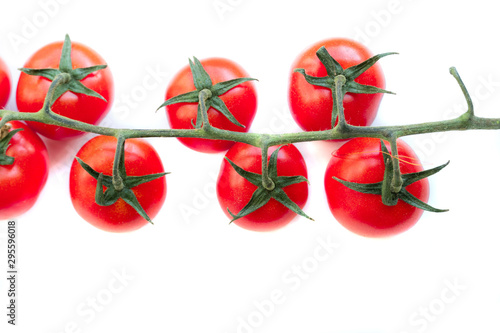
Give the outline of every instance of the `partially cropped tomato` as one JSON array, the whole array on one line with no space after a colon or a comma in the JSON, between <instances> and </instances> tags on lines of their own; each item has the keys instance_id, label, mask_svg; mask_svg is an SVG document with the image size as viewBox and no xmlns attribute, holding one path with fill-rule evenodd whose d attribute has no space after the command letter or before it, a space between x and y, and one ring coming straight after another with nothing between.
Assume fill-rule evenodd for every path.
<instances>
[{"instance_id":1,"label":"partially cropped tomato","mask_svg":"<svg viewBox=\"0 0 500 333\"><path fill-rule=\"evenodd\" d=\"M81 84L101 95L104 99L70 91L66 91L51 107L54 112L72 119L95 125L99 123L109 111L113 101L114 87L111 70L107 67L92 73L80 80ZM20 112L36 112L41 109L47 92L52 81L44 77L21 73L18 82L16 98L17 106ZM42 69L47 68L59 68L63 44L62 41L46 45L34 53L25 64L24 68ZM80 43L72 42L71 47L71 59L73 69L82 68L106 64L103 58L91 48ZM62 127L33 122L28 122L29 126L45 137L57 140L80 136L82 132Z\"/></svg>"},{"instance_id":2,"label":"partially cropped tomato","mask_svg":"<svg viewBox=\"0 0 500 333\"><path fill-rule=\"evenodd\" d=\"M208 110L208 117L209 123L214 127L239 132L247 132L256 114L257 102L257 94L253 82L244 82L226 92L219 96L230 112L243 127L232 122L220 112L212 107ZM200 61L203 67L210 77L214 86L220 82L241 78L249 77L243 68L236 63L230 60L222 58L210 58ZM167 117L171 127L175 129L192 129L197 117L198 103L180 103L166 106ZM214 153L226 151L235 143L231 141L202 139L192 138L179 138L179 141L188 147L199 152ZM167 99L195 90L191 68L187 66L178 72L172 80L167 89L166 98Z\"/></svg>"},{"instance_id":3,"label":"partially cropped tomato","mask_svg":"<svg viewBox=\"0 0 500 333\"><path fill-rule=\"evenodd\" d=\"M342 180L358 183L375 183L383 180L385 170L380 140L373 138L355 138L346 143L333 153L325 173L325 188L329 207L335 219L348 229L360 235L370 237L380 237L396 235L411 228L419 219L424 211L400 200L394 207L383 204L381 195L360 193L345 186L332 177L336 177ZM423 170L419 160L411 148L403 141L399 139L397 143L401 173L405 174L419 172ZM429 195L429 185L427 177L407 186L406 190L423 202L427 202ZM390 145L386 144L390 153Z\"/></svg>"},{"instance_id":4,"label":"partially cropped tomato","mask_svg":"<svg viewBox=\"0 0 500 333\"><path fill-rule=\"evenodd\" d=\"M24 123L17 121L12 121L7 123L11 125L10 132L20 128L22 130L14 134L8 143L9 145L6 151L5 155L14 158L14 162L10 165L0 165L0 220L14 218L26 212L34 205L48 178L49 160L48 153L45 145L41 138Z\"/></svg>"},{"instance_id":5,"label":"partially cropped tomato","mask_svg":"<svg viewBox=\"0 0 500 333\"><path fill-rule=\"evenodd\" d=\"M75 159L71 167L70 174L70 194L74 208L81 217L94 226L103 230L113 232L126 232L138 229L148 223L135 209L121 198L111 205L103 206L97 204L95 199L97 182ZM128 176L139 176L163 172L163 166L160 158L155 149L146 141L142 139L128 139L125 143L125 168ZM109 136L96 136L83 145L76 156L91 167L97 172L106 175L112 175L113 162L117 146L117 139ZM132 189L138 201L150 218L154 218L160 210L166 198L166 181L164 177L138 185Z\"/></svg>"},{"instance_id":6,"label":"partially cropped tomato","mask_svg":"<svg viewBox=\"0 0 500 333\"><path fill-rule=\"evenodd\" d=\"M217 182L217 194L220 206L229 218L234 218L229 212L236 214L249 202L257 187L237 173L225 158L221 166ZM236 219L233 223L248 230L259 231L272 231L286 226L297 214L277 201L271 198L266 204L246 216ZM262 174L262 158L260 148L242 143L237 143L230 148L225 157L246 171ZM300 176L307 177L307 168L304 160L299 150L291 143L280 148L277 161L277 176ZM292 201L302 209L305 205L308 197L308 187L307 182L302 182L283 187L284 191ZM270 147L268 151L269 157L278 147Z\"/></svg>"},{"instance_id":7,"label":"partially cropped tomato","mask_svg":"<svg viewBox=\"0 0 500 333\"><path fill-rule=\"evenodd\" d=\"M0 109L4 107L7 104L9 97L11 89L11 83L9 71L8 67L2 59L0 59Z\"/></svg>"},{"instance_id":8,"label":"partially cropped tomato","mask_svg":"<svg viewBox=\"0 0 500 333\"><path fill-rule=\"evenodd\" d=\"M292 71L298 68L303 68L308 75L322 77L327 75L326 69L315 54L323 45L328 52L344 69L358 64L370 58L372 55L366 47L355 41L343 38L336 38L318 42L303 51L296 59L292 66L289 83L288 96L290 111L297 124L305 131L315 131L331 129L333 100L331 90L325 87L317 86L308 83L302 74ZM382 93L370 94L351 93L347 92L343 101L345 118L348 124L359 126L368 126L374 121L382 98ZM380 64L376 63L353 81L365 85L369 85L384 89L385 81Z\"/></svg>"}]
</instances>

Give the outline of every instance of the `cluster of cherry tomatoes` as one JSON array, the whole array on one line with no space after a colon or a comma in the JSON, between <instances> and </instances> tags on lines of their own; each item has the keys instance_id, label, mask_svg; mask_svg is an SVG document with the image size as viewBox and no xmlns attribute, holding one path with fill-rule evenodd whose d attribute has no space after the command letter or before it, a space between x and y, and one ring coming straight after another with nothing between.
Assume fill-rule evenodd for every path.
<instances>
[{"instance_id":1,"label":"cluster of cherry tomatoes","mask_svg":"<svg viewBox=\"0 0 500 333\"><path fill-rule=\"evenodd\" d=\"M332 154L325 173L325 191L332 214L345 227L361 235L374 237L394 235L410 228L420 217L423 211L400 200L395 206L383 205L380 195L361 193L350 189L333 178L360 183L380 182L384 177L384 165L380 139L357 138L348 141ZM4 155L14 158L13 164L0 165L0 219L9 219L21 215L33 206L46 182L49 169L47 149L38 134L52 140L68 140L84 133L75 130L41 123L11 121L9 129L3 129ZM291 65L289 83L289 105L292 117L304 131L318 131L332 128L332 95L329 89L308 84L302 74L292 71L296 68L303 68L307 74L320 77L328 74L315 53L322 45L343 68L351 67L370 58L372 54L362 45L349 39L337 38L319 42L304 50ZM178 138L185 146L203 153L225 153L217 183L217 192L220 206L231 220L248 203L256 192L257 186L241 176L229 161L249 172L262 173L262 155L259 147L229 141L192 138ZM121 199L108 206L97 205L95 198L97 182L75 159L70 170L70 194L75 209L82 218L100 229L115 232L137 230L148 222L131 206ZM113 100L113 80L109 67L92 73L80 80L84 86L98 93L103 98L67 91L52 105L52 112L90 124L98 124L110 110ZM240 132L249 130L257 110L257 96L255 83L247 81L218 96L240 125L235 124L213 106L208 111L208 120L213 127ZM267 231L285 227L297 214L274 199L270 199L267 203L249 214L235 219L234 223L249 230ZM125 143L125 168L128 176L135 176L164 172L160 156L148 142L142 139L127 139ZM77 154L79 158L100 174L111 175L117 144L116 137L98 136L86 142ZM17 109L21 112L38 112L41 108L52 80L45 77L21 73L17 86L16 97ZM365 94L347 93L343 101L346 121L351 125L369 126L377 114L382 94ZM155 218L166 198L166 181L163 177L137 186L132 189L138 201L150 218ZM308 176L306 162L295 145L289 143L279 148L276 168L278 177ZM212 58L199 61L213 84L249 76L236 62L223 58ZM166 113L171 129L192 129L199 111L197 103L178 103L166 106ZM40 49L25 63L24 68L59 68L63 42L55 42ZM196 90L191 68L187 65L175 75L166 89L166 100ZM89 67L105 64L104 60L92 49L80 43L71 43L71 60L73 68ZM422 169L412 149L400 140L398 150L402 173L418 172ZM308 197L308 182L300 182L282 188L289 199L302 210ZM385 82L381 67L378 62L355 80L361 84L384 88ZM0 60L0 109L6 105L11 88L8 68ZM427 201L430 187L424 178L406 189L420 200ZM269 155L278 148L270 146Z\"/></svg>"}]
</instances>

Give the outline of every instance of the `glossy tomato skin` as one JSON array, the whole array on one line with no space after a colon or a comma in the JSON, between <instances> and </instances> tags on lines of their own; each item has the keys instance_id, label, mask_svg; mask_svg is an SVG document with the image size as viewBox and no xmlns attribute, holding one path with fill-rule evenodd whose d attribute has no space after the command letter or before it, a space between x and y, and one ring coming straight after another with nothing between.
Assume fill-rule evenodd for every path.
<instances>
[{"instance_id":1,"label":"glossy tomato skin","mask_svg":"<svg viewBox=\"0 0 500 333\"><path fill-rule=\"evenodd\" d=\"M75 159L70 169L70 193L72 202L75 209L81 217L91 224L100 229L111 232L127 232L139 229L149 223L144 219L131 206L121 199L109 206L100 206L95 201L95 194L97 181L86 172ZM128 176L137 176L164 172L161 160L154 148L147 141L140 139L128 139L125 143L125 166ZM115 137L98 136L93 138L83 145L76 156L93 168L93 169L106 175L111 175L117 141ZM137 186L132 189L141 205L152 220L161 208L165 200L167 190L165 176Z\"/></svg>"},{"instance_id":2,"label":"glossy tomato skin","mask_svg":"<svg viewBox=\"0 0 500 333\"><path fill-rule=\"evenodd\" d=\"M331 129L331 118L333 102L331 90L327 88L312 85L306 81L302 74L292 70L303 67L308 75L323 77L327 75L325 68L315 54L318 49L324 46L333 58L337 60L344 69L358 64L373 56L367 48L355 41L343 38L336 38L321 41L304 50L296 59L292 66L289 82L288 99L291 113L297 124L305 131L315 131ZM347 93L344 98L344 112L347 123L358 126L370 126L375 119L383 94L361 94ZM377 63L354 80L361 84L376 86L384 90L386 82L380 65Z\"/></svg>"},{"instance_id":3,"label":"glossy tomato skin","mask_svg":"<svg viewBox=\"0 0 500 333\"><path fill-rule=\"evenodd\" d=\"M233 219L227 211L228 208L233 214L237 214L249 201L256 187L238 174L228 162L224 159L221 166L217 182L217 193L219 204L228 217ZM294 218L296 214L272 198L266 205L244 217L237 219L233 223L247 230L260 231L272 231L284 227ZM262 158L260 148L242 143L237 143L228 150L225 156L237 165L248 171L261 174L262 170L261 164ZM300 175L307 178L307 169L306 164L299 150L293 144L282 146L278 155L278 176L295 176ZM305 205L308 197L308 186L306 181L284 187L285 194L302 209ZM270 156L277 147L269 147L268 156Z\"/></svg>"},{"instance_id":4,"label":"glossy tomato skin","mask_svg":"<svg viewBox=\"0 0 500 333\"><path fill-rule=\"evenodd\" d=\"M114 93L114 85L110 69L108 67L90 74L79 82L98 93L107 101L98 98L66 91L54 104L51 108L55 113L90 124L98 124L109 111L113 101ZM34 76L20 73L16 95L17 106L20 112L36 112L41 109L47 92L51 83L49 79L39 76ZM58 68L60 60L63 42L56 42L44 46L32 55L25 64L24 68ZM103 58L92 49L80 43L72 42L71 55L73 68L80 68L106 64ZM56 140L70 138L82 135L82 132L71 129L29 121L29 126L45 137Z\"/></svg>"},{"instance_id":5,"label":"glossy tomato skin","mask_svg":"<svg viewBox=\"0 0 500 333\"><path fill-rule=\"evenodd\" d=\"M7 66L4 61L0 58L0 109L4 108L8 101L11 89L11 80L9 70Z\"/></svg>"},{"instance_id":6,"label":"glossy tomato skin","mask_svg":"<svg viewBox=\"0 0 500 333\"><path fill-rule=\"evenodd\" d=\"M16 133L10 141L10 145L5 154L15 158L13 165L0 165L0 220L14 218L28 211L36 202L47 181L49 166L49 156L45 145L41 138L24 123L17 121L12 121L7 123L13 125L11 130L22 128L23 130Z\"/></svg>"},{"instance_id":7,"label":"glossy tomato skin","mask_svg":"<svg viewBox=\"0 0 500 333\"><path fill-rule=\"evenodd\" d=\"M239 85L219 96L222 99L229 110L244 127L237 126L225 117L218 111L212 108L208 109L208 116L210 124L214 127L239 132L247 132L255 116L257 107L257 95L254 83L249 81ZM245 70L233 61L222 58L211 58L200 61L204 68L211 78L213 85L220 82L238 78L249 77ZM197 103L180 103L166 106L166 113L171 128L178 129L192 129L195 122L196 124L197 108ZM207 153L216 153L228 150L235 143L230 141L189 138L178 138L181 143L194 150ZM177 73L167 88L166 99L195 90L191 71L189 66L186 66Z\"/></svg>"},{"instance_id":8,"label":"glossy tomato skin","mask_svg":"<svg viewBox=\"0 0 500 333\"><path fill-rule=\"evenodd\" d=\"M383 204L380 195L361 193L350 189L331 177L336 177L343 180L360 183L375 183L383 180L384 168L380 140L373 138L357 138L349 141L340 147L337 151L333 153L326 170L325 177L325 188L329 207L335 219L348 229L357 234L368 237L383 237L396 235L407 230L413 226L422 215L423 211L400 200L395 206L387 206ZM403 140L397 140L398 152L401 159L400 166L402 174L422 171L423 169L417 157L411 148ZM429 185L427 177L406 187L409 192L426 203L429 196ZM386 145L390 152L390 146L386 141Z\"/></svg>"}]
</instances>

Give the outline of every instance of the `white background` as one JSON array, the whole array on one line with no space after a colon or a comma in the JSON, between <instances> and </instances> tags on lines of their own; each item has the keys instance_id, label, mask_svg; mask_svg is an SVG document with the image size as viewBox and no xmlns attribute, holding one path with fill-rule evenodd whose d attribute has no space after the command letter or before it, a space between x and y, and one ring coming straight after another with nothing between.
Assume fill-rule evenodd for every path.
<instances>
[{"instance_id":1,"label":"white background","mask_svg":"<svg viewBox=\"0 0 500 333\"><path fill-rule=\"evenodd\" d=\"M498 332L500 304L498 258L500 254L498 204L500 149L498 131L479 131L407 137L427 168L452 160L447 168L431 179L431 205L451 210L443 214L425 213L414 229L396 237L374 241L349 233L332 218L326 203L323 187L323 174L334 144L312 143L298 145L309 165L310 195L305 211L316 220L312 222L298 217L287 228L271 233L253 233L228 224L214 194L215 179L223 154L205 155L187 149L174 139L150 140L162 156L167 175L168 192L166 202L154 225L129 234L108 234L89 225L73 211L68 192L68 168L76 151L89 137L60 144L46 140L51 156L50 178L35 208L17 219L19 240L18 325L14 329L6 324L6 279L0 277L0 331L49 333L74 332L167 332L246 333L291 332L339 333ZM259 109L251 131L279 133L298 130L287 110L286 87L291 64L300 51L319 40L331 37L351 37L364 43L375 53L394 51L401 53L381 60L388 88L398 94L384 98L375 124L403 124L452 118L465 110L465 101L448 68L456 66L476 102L477 115L500 118L500 48L497 43L500 27L495 2L478 0L471 3L422 0L320 1L207 0L203 1L78 1L3 1L0 6L0 56L9 64L15 87L19 68L35 50L68 34L74 40L91 46L103 56L114 74L116 97L112 111L104 121L108 126L162 128L168 125L163 111L154 112L163 101L166 87L175 72L187 64L189 57L227 57L241 64L257 82ZM6 271L5 221L0 222L1 271ZM13 93L7 108L16 109Z\"/></svg>"}]
</instances>

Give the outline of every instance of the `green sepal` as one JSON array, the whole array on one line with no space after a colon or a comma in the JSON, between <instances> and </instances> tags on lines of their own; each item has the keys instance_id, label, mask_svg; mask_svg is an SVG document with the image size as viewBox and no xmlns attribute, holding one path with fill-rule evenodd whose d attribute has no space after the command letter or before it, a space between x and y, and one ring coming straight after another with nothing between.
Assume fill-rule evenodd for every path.
<instances>
[{"instance_id":1,"label":"green sepal","mask_svg":"<svg viewBox=\"0 0 500 333\"><path fill-rule=\"evenodd\" d=\"M365 94L372 94L381 93L394 94L393 92L369 85L363 85L358 83L354 81L347 81L345 85L345 90L352 93Z\"/></svg>"},{"instance_id":2,"label":"green sepal","mask_svg":"<svg viewBox=\"0 0 500 333\"><path fill-rule=\"evenodd\" d=\"M189 64L192 74L193 78L193 82L197 90L200 91L204 89L210 89L212 86L212 81L208 73L206 72L201 63L196 57L193 57L193 62L190 58L189 60Z\"/></svg>"},{"instance_id":3,"label":"green sepal","mask_svg":"<svg viewBox=\"0 0 500 333\"><path fill-rule=\"evenodd\" d=\"M274 190L269 190L263 187L262 174L250 172L240 167L226 157L225 158L239 175L246 179L251 183L257 187L248 203L236 214L227 209L232 218L231 223L232 222L253 212L262 207L269 202L269 200L274 199L295 213L311 220L314 220L306 214L297 204L290 199L283 189L287 186L305 181L308 182L306 178L302 176L277 176L277 164L278 154L281 147L278 147L271 155L268 164L268 170L269 176L275 185Z\"/></svg>"},{"instance_id":4,"label":"green sepal","mask_svg":"<svg viewBox=\"0 0 500 333\"><path fill-rule=\"evenodd\" d=\"M231 113L221 98L217 96L214 96L210 98L210 106L217 110L221 113L229 120L234 124L241 127L246 127L240 123Z\"/></svg>"},{"instance_id":5,"label":"green sepal","mask_svg":"<svg viewBox=\"0 0 500 333\"><path fill-rule=\"evenodd\" d=\"M106 68L108 66L104 64L102 65L97 65L84 68L76 68L71 71L71 73L74 79L79 81L83 79L92 73ZM99 98L104 99L102 96Z\"/></svg>"},{"instance_id":6,"label":"green sepal","mask_svg":"<svg viewBox=\"0 0 500 333\"><path fill-rule=\"evenodd\" d=\"M34 76L41 76L53 81L57 74L59 74L62 72L58 69L53 69L49 68L43 69L42 69L20 68L18 69L26 74Z\"/></svg>"},{"instance_id":7,"label":"green sepal","mask_svg":"<svg viewBox=\"0 0 500 333\"><path fill-rule=\"evenodd\" d=\"M106 99L97 92L86 87L80 81L90 74L105 68L108 66L104 64L82 68L77 68L73 69L71 57L71 40L67 34L64 41L59 65L58 69L47 68L43 69L21 68L19 70L29 75L41 76L53 81L58 74L65 73L70 74L71 78L68 82L60 85L55 92L53 99L50 103L52 104L63 94L68 91L82 94L98 98L106 101Z\"/></svg>"},{"instance_id":8,"label":"green sepal","mask_svg":"<svg viewBox=\"0 0 500 333\"><path fill-rule=\"evenodd\" d=\"M122 145L120 155L120 163L118 168L118 172L124 184L124 188L118 192L113 185L113 177L110 175L105 175L96 171L91 167L80 159L81 158L76 157L77 161L90 176L97 180L95 200L98 205L107 206L114 204L118 199L122 199L136 210L138 214L152 224L151 220L138 201L132 189L133 188L139 185L162 177L169 173L165 172L140 176L129 176L126 174L124 160L124 148ZM106 190L102 188L106 186Z\"/></svg>"},{"instance_id":9,"label":"green sepal","mask_svg":"<svg viewBox=\"0 0 500 333\"><path fill-rule=\"evenodd\" d=\"M7 150L10 145L10 141L14 135L18 132L24 130L21 128L19 128L14 130L10 130L0 141L0 165L12 165L14 162L14 157L6 155Z\"/></svg>"},{"instance_id":10,"label":"green sepal","mask_svg":"<svg viewBox=\"0 0 500 333\"><path fill-rule=\"evenodd\" d=\"M135 209L139 215L145 219L150 223L153 224L152 220L149 217L137 199L137 198L132 190L127 188L122 191L121 192L120 196L124 201Z\"/></svg>"},{"instance_id":11,"label":"green sepal","mask_svg":"<svg viewBox=\"0 0 500 333\"><path fill-rule=\"evenodd\" d=\"M399 199L413 206L426 211L433 212L446 212L449 210L447 209L439 209L435 208L420 200L414 196L405 189L402 189L399 194Z\"/></svg>"},{"instance_id":12,"label":"green sepal","mask_svg":"<svg viewBox=\"0 0 500 333\"><path fill-rule=\"evenodd\" d=\"M119 198L116 191L111 183L111 177L107 176L105 181L103 172L98 174L95 196L95 200L98 205L104 206L108 206L114 204ZM106 191L103 190L103 186L107 187ZM83 162L80 159L79 162L82 165Z\"/></svg>"},{"instance_id":13,"label":"green sepal","mask_svg":"<svg viewBox=\"0 0 500 333\"><path fill-rule=\"evenodd\" d=\"M345 76L347 80L354 80L375 64L377 61L386 56L398 54L399 53L393 52L386 52L388 53L378 54L357 65L352 66L344 70L344 76Z\"/></svg>"},{"instance_id":14,"label":"green sepal","mask_svg":"<svg viewBox=\"0 0 500 333\"><path fill-rule=\"evenodd\" d=\"M445 212L449 210L445 209L438 209L431 206L417 198L406 190L407 186L415 182L433 175L441 170L450 163L448 162L444 164L434 168L413 173L402 174L403 184L401 191L397 193L391 193L396 197L396 201L401 200L413 206L429 212ZM358 183L346 181L335 177L332 178L349 188L355 191L368 194L382 195L384 181L373 183ZM390 181L388 181L389 187L390 185Z\"/></svg>"},{"instance_id":15,"label":"green sepal","mask_svg":"<svg viewBox=\"0 0 500 333\"><path fill-rule=\"evenodd\" d=\"M262 187L262 175L260 174L248 171L240 167L230 160L229 158L225 157L225 160L228 161L233 168L239 175L247 180L254 185L258 187Z\"/></svg>"},{"instance_id":16,"label":"green sepal","mask_svg":"<svg viewBox=\"0 0 500 333\"><path fill-rule=\"evenodd\" d=\"M185 93L171 98L164 102L157 110L158 110L163 107L174 104L181 103L197 103L199 100L199 95L198 91L190 91L192 92Z\"/></svg>"},{"instance_id":17,"label":"green sepal","mask_svg":"<svg viewBox=\"0 0 500 333\"><path fill-rule=\"evenodd\" d=\"M297 72L303 75L307 83L317 86L320 86L331 89L333 86L334 88L334 82L332 78L328 76L321 77L317 77L313 76L307 74L303 68L294 69L294 72Z\"/></svg>"},{"instance_id":18,"label":"green sepal","mask_svg":"<svg viewBox=\"0 0 500 333\"><path fill-rule=\"evenodd\" d=\"M372 194L381 195L381 183L383 182L373 183L359 183L346 181L336 177L333 177L333 179L339 182L345 186L355 191L367 194Z\"/></svg>"},{"instance_id":19,"label":"green sepal","mask_svg":"<svg viewBox=\"0 0 500 333\"><path fill-rule=\"evenodd\" d=\"M219 96L227 92L233 88L245 82L251 81L255 81L258 79L250 78L235 78L237 79L233 79L226 81L220 82L212 86L211 89L212 94L216 96Z\"/></svg>"},{"instance_id":20,"label":"green sepal","mask_svg":"<svg viewBox=\"0 0 500 333\"><path fill-rule=\"evenodd\" d=\"M295 69L294 71L302 74L308 83L313 85L325 87L334 90L335 88L334 78L339 75L343 75L347 80L344 86L344 92L373 94L378 93L388 93L393 94L392 92L376 87L368 85L363 85L353 81L371 67L379 60L387 55L398 54L394 52L390 52L376 55L357 65L344 69L341 66L328 52L323 45L316 53L318 58L326 69L327 76L321 77L317 77L309 75L301 68Z\"/></svg>"},{"instance_id":21,"label":"green sepal","mask_svg":"<svg viewBox=\"0 0 500 333\"><path fill-rule=\"evenodd\" d=\"M409 185L422 179L426 178L435 174L440 171L450 163L449 161L446 163L431 169L420 171L422 172L411 173L402 175L405 181L406 181L406 185Z\"/></svg>"},{"instance_id":22,"label":"green sepal","mask_svg":"<svg viewBox=\"0 0 500 333\"><path fill-rule=\"evenodd\" d=\"M233 115L219 96L223 95L230 90L245 82L255 80L254 78L237 78L217 83L214 85L210 77L199 60L193 56L193 60L189 59L189 64L193 78L193 82L196 89L192 91L170 98L160 105L157 110L163 107L179 103L200 103L199 96L200 91L207 89L211 91L211 96L205 102L207 110L211 107L218 111L232 123L241 127L245 127ZM200 105L198 106L196 122L192 121L193 128L201 128L202 124L202 117Z\"/></svg>"},{"instance_id":23,"label":"green sepal","mask_svg":"<svg viewBox=\"0 0 500 333\"><path fill-rule=\"evenodd\" d=\"M260 187L256 189L248 203L242 208L238 214L233 214L228 208L227 210L233 219L229 222L231 223L238 219L247 215L255 211L265 205L271 198L271 197L266 189Z\"/></svg>"},{"instance_id":24,"label":"green sepal","mask_svg":"<svg viewBox=\"0 0 500 333\"><path fill-rule=\"evenodd\" d=\"M314 219L308 216L296 203L291 200L282 188L276 187L272 192L272 198L273 198L295 213L310 220L314 221Z\"/></svg>"},{"instance_id":25,"label":"green sepal","mask_svg":"<svg viewBox=\"0 0 500 333\"><path fill-rule=\"evenodd\" d=\"M344 73L344 71L342 67L328 52L324 46L321 46L316 53L316 55L321 62L324 66L327 72L328 76L333 78L334 77L338 75L340 75Z\"/></svg>"}]
</instances>

